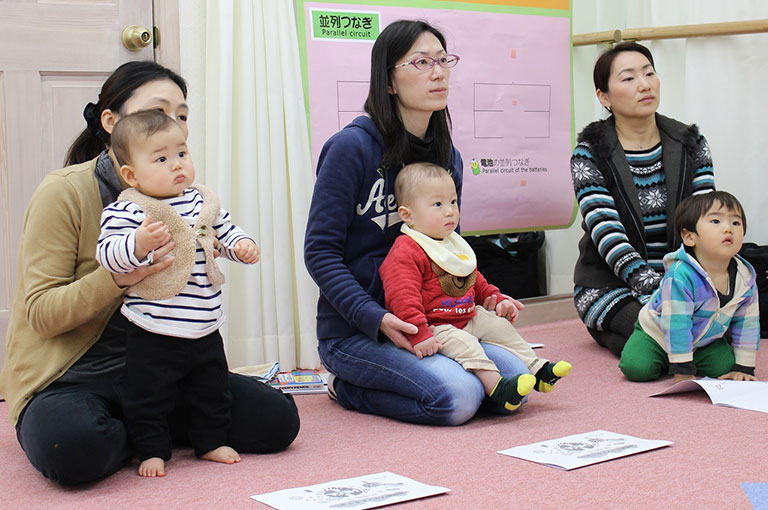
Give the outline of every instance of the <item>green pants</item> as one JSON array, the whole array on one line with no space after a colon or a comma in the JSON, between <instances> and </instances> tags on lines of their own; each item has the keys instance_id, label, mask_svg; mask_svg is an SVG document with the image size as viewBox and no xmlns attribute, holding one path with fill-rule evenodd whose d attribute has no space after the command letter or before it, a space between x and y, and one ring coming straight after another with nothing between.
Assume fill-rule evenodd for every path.
<instances>
[{"instance_id":1,"label":"green pants","mask_svg":"<svg viewBox=\"0 0 768 510\"><path fill-rule=\"evenodd\" d=\"M636 322L634 331L628 340L622 352L619 367L624 374L629 380L639 382L655 380L668 373L669 365L668 354L658 342L642 330L640 323ZM718 377L731 371L735 361L733 347L723 338L719 338L707 346L693 350L693 361L696 366L696 376Z\"/></svg>"}]
</instances>

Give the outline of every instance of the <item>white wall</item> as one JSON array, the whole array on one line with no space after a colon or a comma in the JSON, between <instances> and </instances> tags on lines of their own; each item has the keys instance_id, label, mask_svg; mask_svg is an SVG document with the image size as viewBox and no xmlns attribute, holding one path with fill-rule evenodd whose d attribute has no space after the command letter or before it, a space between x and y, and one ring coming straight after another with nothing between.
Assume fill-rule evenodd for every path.
<instances>
[{"instance_id":1,"label":"white wall","mask_svg":"<svg viewBox=\"0 0 768 510\"><path fill-rule=\"evenodd\" d=\"M651 49L662 84L660 113L688 123L696 123L709 141L714 159L716 186L737 196L744 206L749 221L746 241L768 244L768 223L762 220L768 181L760 151L768 146L768 33L736 36L648 41L639 41ZM760 0L645 0L573 0L573 34L607 30L761 19L768 19L768 2ZM579 216L569 229L548 231L546 252L550 295L572 292L572 272L577 254L577 243L581 235ZM603 116L595 96L591 72L600 49L595 46L573 48L574 123L577 134L588 123Z\"/></svg>"}]
</instances>

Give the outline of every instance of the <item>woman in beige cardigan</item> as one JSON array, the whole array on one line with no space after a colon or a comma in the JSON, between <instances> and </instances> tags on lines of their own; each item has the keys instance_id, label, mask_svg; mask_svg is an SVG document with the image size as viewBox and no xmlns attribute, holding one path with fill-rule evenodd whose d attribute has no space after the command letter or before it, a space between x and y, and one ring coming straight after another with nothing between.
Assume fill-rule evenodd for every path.
<instances>
[{"instance_id":1,"label":"woman in beige cardigan","mask_svg":"<svg viewBox=\"0 0 768 510\"><path fill-rule=\"evenodd\" d=\"M118 470L132 455L126 436L119 394L125 355L125 319L119 311L124 290L150 274L166 269L173 261L162 258L173 249L173 241L156 251L154 264L124 275L109 274L95 259L102 207L114 201L124 186L119 178L109 146L112 129L121 116L140 110L157 109L175 119L187 134L186 82L175 73L149 60L122 64L103 85L97 104L87 104L84 114L88 126L69 150L65 167L46 176L34 194L26 212L18 260L18 281L8 333L6 362L0 378L0 391L6 398L19 441L31 463L46 477L66 485L98 480ZM285 449L297 436L299 425L298 411L291 397L249 378L230 373L232 424L227 442L240 452L262 453ZM175 442L183 443L187 440L185 409L194 399L182 396L169 425Z\"/></svg>"}]
</instances>

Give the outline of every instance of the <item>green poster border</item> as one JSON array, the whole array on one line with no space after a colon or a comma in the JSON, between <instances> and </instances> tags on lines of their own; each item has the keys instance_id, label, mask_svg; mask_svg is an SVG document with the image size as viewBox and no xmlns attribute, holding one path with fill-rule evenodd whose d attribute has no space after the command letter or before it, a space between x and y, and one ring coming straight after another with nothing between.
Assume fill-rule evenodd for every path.
<instances>
[{"instance_id":1,"label":"green poster border","mask_svg":"<svg viewBox=\"0 0 768 510\"><path fill-rule=\"evenodd\" d=\"M305 7L305 3L322 3L344 5L362 5L372 6L456 10L553 17L568 18L569 22L571 42L569 52L570 56L571 96L571 134L572 146L575 146L575 121L573 74L573 53L572 34L573 20L572 16L573 2L569 2L568 10L560 9L508 6L493 4L485 4L462 2L452 2L437 0L295 0L296 15L305 109L307 120L307 129L310 130L310 112L309 108L307 46ZM573 212L569 223L560 225L541 225L519 229L509 229L462 232L462 235L483 235L526 232L540 230L548 230L567 229L574 223L578 212L578 204L574 198ZM311 146L311 132L308 140Z\"/></svg>"}]
</instances>

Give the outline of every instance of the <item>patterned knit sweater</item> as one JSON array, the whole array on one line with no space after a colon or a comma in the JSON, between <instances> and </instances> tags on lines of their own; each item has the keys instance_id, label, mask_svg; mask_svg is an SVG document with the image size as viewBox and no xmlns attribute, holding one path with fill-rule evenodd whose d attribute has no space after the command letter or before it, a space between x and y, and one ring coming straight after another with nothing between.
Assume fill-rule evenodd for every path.
<instances>
[{"instance_id":1,"label":"patterned knit sweater","mask_svg":"<svg viewBox=\"0 0 768 510\"><path fill-rule=\"evenodd\" d=\"M636 183L631 175L625 153L616 140L614 123L607 125L608 121L600 121L589 126L583 132L571 158L571 171L575 193L584 222L585 237L580 244L581 257L577 265L576 284L588 287L620 286L620 282L630 288L634 296L649 295L656 287L662 276L648 262L648 248L645 243L641 206ZM695 128L689 128L673 120L657 115L657 120L662 136L666 184L670 185L670 174L694 173L689 177L683 176L678 179L674 196L666 197L667 217L671 217L679 200L686 195L708 192L714 189L713 167L708 144ZM598 281L578 281L581 273L588 272L600 262L593 259L586 261L585 255L590 243L594 246L600 257L617 278L614 285L605 285ZM617 162L625 166L627 175L622 176L622 168ZM666 239L670 245L670 231L667 227ZM689 179L692 189L687 190ZM667 165L668 157L673 159Z\"/></svg>"},{"instance_id":2,"label":"patterned knit sweater","mask_svg":"<svg viewBox=\"0 0 768 510\"><path fill-rule=\"evenodd\" d=\"M662 147L660 141L655 147L645 151L625 151L626 158L636 187L640 204L647 251L646 261L658 273L663 273L663 257L668 252L666 238L667 217L666 210L667 192L665 175L662 160Z\"/></svg>"}]
</instances>

